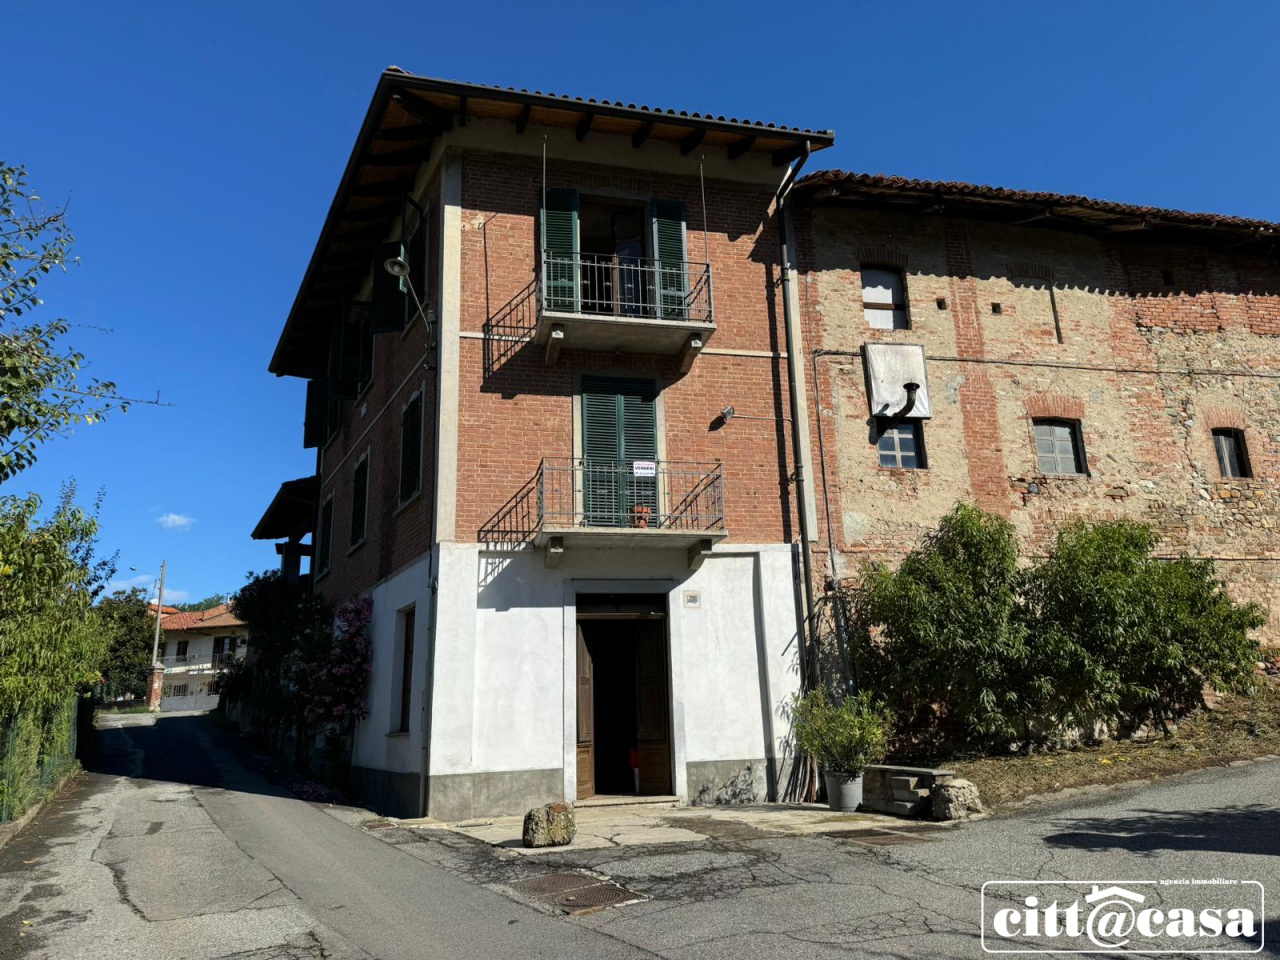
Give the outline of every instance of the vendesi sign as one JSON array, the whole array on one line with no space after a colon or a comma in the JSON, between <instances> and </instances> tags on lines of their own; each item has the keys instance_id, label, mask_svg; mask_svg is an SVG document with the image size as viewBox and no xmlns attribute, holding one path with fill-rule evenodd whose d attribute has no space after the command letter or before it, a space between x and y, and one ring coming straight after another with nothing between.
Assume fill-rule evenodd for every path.
<instances>
[{"instance_id":1,"label":"vendesi sign","mask_svg":"<svg viewBox=\"0 0 1280 960\"><path fill-rule=\"evenodd\" d=\"M632 465L633 477L655 477L657 472L657 463L654 461L633 461Z\"/></svg>"},{"instance_id":2,"label":"vendesi sign","mask_svg":"<svg viewBox=\"0 0 1280 960\"><path fill-rule=\"evenodd\" d=\"M988 881L981 890L982 949L989 954L1096 954L1113 953L1155 955L1248 954L1261 952L1264 938L1265 892L1261 882L1226 878L1104 881Z\"/></svg>"}]
</instances>

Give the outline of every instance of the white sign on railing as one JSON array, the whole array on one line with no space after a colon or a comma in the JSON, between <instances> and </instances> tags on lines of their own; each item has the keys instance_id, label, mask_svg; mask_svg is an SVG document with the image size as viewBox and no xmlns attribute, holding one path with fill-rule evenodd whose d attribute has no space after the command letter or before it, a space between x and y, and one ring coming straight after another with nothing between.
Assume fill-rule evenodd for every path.
<instances>
[{"instance_id":1,"label":"white sign on railing","mask_svg":"<svg viewBox=\"0 0 1280 960\"><path fill-rule=\"evenodd\" d=\"M654 461L633 461L632 468L634 477L656 477L657 469L657 463Z\"/></svg>"}]
</instances>

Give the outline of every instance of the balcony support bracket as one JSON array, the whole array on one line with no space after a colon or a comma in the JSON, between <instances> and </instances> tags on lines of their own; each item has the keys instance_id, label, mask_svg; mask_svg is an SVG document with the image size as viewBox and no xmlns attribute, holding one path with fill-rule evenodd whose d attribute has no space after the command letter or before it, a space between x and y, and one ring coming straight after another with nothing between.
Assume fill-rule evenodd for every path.
<instances>
[{"instance_id":1,"label":"balcony support bracket","mask_svg":"<svg viewBox=\"0 0 1280 960\"><path fill-rule=\"evenodd\" d=\"M689 570L694 571L699 569L706 558L712 554L714 540L705 537L689 547L688 554Z\"/></svg>"},{"instance_id":2,"label":"balcony support bracket","mask_svg":"<svg viewBox=\"0 0 1280 960\"><path fill-rule=\"evenodd\" d=\"M545 364L549 366L553 365L557 362L561 348L565 339L565 331L562 324L553 324L546 341L544 357Z\"/></svg>"},{"instance_id":3,"label":"balcony support bracket","mask_svg":"<svg viewBox=\"0 0 1280 960\"><path fill-rule=\"evenodd\" d=\"M679 355L679 368L681 375L689 372L696 357L703 348L703 341L700 335L694 334L688 338Z\"/></svg>"},{"instance_id":4,"label":"balcony support bracket","mask_svg":"<svg viewBox=\"0 0 1280 960\"><path fill-rule=\"evenodd\" d=\"M551 569L557 568L560 564L565 551L563 537L552 537L547 543L545 550L545 564L546 568Z\"/></svg>"}]
</instances>

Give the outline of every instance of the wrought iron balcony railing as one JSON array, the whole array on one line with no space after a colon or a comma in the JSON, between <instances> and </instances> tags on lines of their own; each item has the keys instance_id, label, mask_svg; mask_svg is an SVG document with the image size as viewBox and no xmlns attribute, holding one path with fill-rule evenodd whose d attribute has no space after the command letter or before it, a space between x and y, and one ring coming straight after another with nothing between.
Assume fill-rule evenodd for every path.
<instances>
[{"instance_id":1,"label":"wrought iron balcony railing","mask_svg":"<svg viewBox=\"0 0 1280 960\"><path fill-rule=\"evenodd\" d=\"M542 312L638 319L642 318L712 323L715 318L710 264L610 255L583 254L564 256L543 250L539 277L539 304Z\"/></svg>"},{"instance_id":2,"label":"wrought iron balcony railing","mask_svg":"<svg viewBox=\"0 0 1280 960\"><path fill-rule=\"evenodd\" d=\"M197 655L193 654L169 656L160 658L160 663L167 671L190 672L225 669L233 660L237 659L237 654L228 652L209 655Z\"/></svg>"},{"instance_id":3,"label":"wrought iron balcony railing","mask_svg":"<svg viewBox=\"0 0 1280 960\"><path fill-rule=\"evenodd\" d=\"M637 531L673 531L724 535L725 523L722 464L718 463L592 460L565 458L543 458L537 481L538 528L545 531L591 528L627 529Z\"/></svg>"}]
</instances>

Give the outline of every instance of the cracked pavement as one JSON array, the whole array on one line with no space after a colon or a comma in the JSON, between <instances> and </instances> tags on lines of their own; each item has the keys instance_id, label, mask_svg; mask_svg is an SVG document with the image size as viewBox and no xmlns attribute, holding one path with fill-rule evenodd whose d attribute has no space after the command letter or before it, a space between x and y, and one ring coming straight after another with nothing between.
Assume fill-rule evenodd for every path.
<instances>
[{"instance_id":1,"label":"cracked pavement","mask_svg":"<svg viewBox=\"0 0 1280 960\"><path fill-rule=\"evenodd\" d=\"M1280 891L1280 762L1211 770L1148 787L1074 797L947 830L903 823L902 837L884 845L864 835L794 836L742 825L700 824L708 840L588 849L565 848L530 858L458 833L393 824L360 809L297 800L266 774L248 749L201 718L164 718L154 725L104 731L98 772L82 777L0 853L0 958L189 958L193 960L333 958L518 957L815 958L980 957L979 891L986 880L1125 880L1215 876L1257 880ZM518 882L558 871L605 877L642 896L643 901L570 918L511 887ZM1279 956L1280 919L1267 911L1265 956Z\"/></svg>"}]
</instances>

